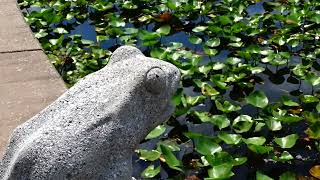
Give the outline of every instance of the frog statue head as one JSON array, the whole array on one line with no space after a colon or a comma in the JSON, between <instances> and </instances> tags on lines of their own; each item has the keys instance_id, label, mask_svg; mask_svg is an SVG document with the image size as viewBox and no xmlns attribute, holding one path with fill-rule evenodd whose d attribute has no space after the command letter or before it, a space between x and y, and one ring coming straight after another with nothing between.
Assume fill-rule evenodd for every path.
<instances>
[{"instance_id":1,"label":"frog statue head","mask_svg":"<svg viewBox=\"0 0 320 180\"><path fill-rule=\"evenodd\" d=\"M180 77L179 70L172 64L152 58L145 57L138 49L128 46L124 46L117 49L113 54L108 65L99 71L86 76L45 109L29 120L15 129L0 165L0 180L11 179L117 179L122 180L131 179L132 155L141 140L155 127L169 118L173 111L171 103L171 97L177 88Z\"/></svg>"}]
</instances>

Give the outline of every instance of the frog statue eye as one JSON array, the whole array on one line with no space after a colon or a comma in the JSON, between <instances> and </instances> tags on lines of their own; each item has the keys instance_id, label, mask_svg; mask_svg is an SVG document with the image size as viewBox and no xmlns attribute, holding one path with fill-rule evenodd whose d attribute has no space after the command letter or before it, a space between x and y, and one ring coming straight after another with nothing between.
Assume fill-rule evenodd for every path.
<instances>
[{"instance_id":1,"label":"frog statue eye","mask_svg":"<svg viewBox=\"0 0 320 180\"><path fill-rule=\"evenodd\" d=\"M164 91L165 91L166 87L166 74L162 69L158 67L155 67L151 69L146 73L144 81L145 81L145 86L148 92L152 93L157 95Z\"/></svg>"}]
</instances>

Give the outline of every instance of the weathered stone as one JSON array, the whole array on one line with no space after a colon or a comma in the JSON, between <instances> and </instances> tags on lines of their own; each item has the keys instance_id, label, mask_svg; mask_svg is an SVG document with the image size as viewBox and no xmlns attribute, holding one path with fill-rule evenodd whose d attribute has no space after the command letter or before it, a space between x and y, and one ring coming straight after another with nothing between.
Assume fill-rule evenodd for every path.
<instances>
[{"instance_id":1,"label":"weathered stone","mask_svg":"<svg viewBox=\"0 0 320 180\"><path fill-rule=\"evenodd\" d=\"M140 141L154 128L169 117L173 111L173 107L170 102L171 97L176 89L180 77L178 69L174 66L166 62L146 57L138 49L128 46L123 46L116 50L112 56L109 64L101 70L85 77L48 107L22 125L15 129L0 166L0 179L111 179L117 179L122 180L131 179L131 171L132 167L131 156Z\"/></svg>"}]
</instances>

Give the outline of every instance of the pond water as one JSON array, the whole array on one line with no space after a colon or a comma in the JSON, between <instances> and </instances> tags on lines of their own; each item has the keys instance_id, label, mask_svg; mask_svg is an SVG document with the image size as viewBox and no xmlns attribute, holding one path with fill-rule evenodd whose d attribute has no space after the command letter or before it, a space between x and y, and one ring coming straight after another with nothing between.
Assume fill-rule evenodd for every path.
<instances>
[{"instance_id":1,"label":"pond water","mask_svg":"<svg viewBox=\"0 0 320 180\"><path fill-rule=\"evenodd\" d=\"M234 175L231 179L237 180L248 179L254 179L255 173L257 169L267 172L272 176L277 177L285 171L290 170L298 173L302 175L307 175L310 168L315 164L315 160L318 156L318 152L314 150L306 151L307 144L304 142L296 145L298 146L295 150L290 152L295 158L292 164L278 163L270 159L255 154L248 151L244 145L237 148L227 146L222 148L227 152L231 152L248 157L248 163L233 169ZM292 76L289 66L303 63L299 56L291 56L287 64L277 66L258 64L266 69L263 72L252 76L255 83L254 90L263 90L271 103L279 102L280 98L285 95L296 101L300 101L298 97L301 93L311 94L319 89L314 89L311 85ZM194 119L188 115L185 114L169 121L165 133L158 138L142 142L140 148L153 150L160 139L165 139L168 137L178 137L182 142L180 145L181 151L176 154L178 158L188 162L193 158L198 158L194 152L192 143L189 141L184 141L185 137L181 134L188 131L197 132L206 135L217 136L217 128L208 123L201 123L194 122ZM197 45L193 44L188 40L190 36L191 28L190 31L177 31L167 36L161 38L161 44L166 45L172 42L182 43L184 48L192 50L203 56L199 65L205 65L211 62L225 62L226 58L232 53L228 47L221 49L217 55L210 57L203 52L202 47L210 37L201 34L203 42ZM78 34L82 35L82 39L89 40L96 42L97 37L96 28L92 20L88 19L81 24L74 26L67 36ZM234 85L222 94L226 99L235 104L245 104L242 99L248 94L242 89ZM246 10L249 16L261 15L266 12L263 5L271 0L266 1L261 1L247 7ZM137 155L133 156L134 172L134 176L139 177L141 172L151 163L149 162L141 161ZM111 38L99 43L99 47L112 51L117 47L122 45L121 40L116 38ZM302 134L307 127L306 122L300 122L295 127L284 126L286 134L295 133ZM133 27L146 30L153 33L160 25L153 22L137 26L131 23L126 23L125 27ZM211 112L214 106L213 101L207 98L204 102L194 107L194 110L198 111ZM256 117L259 112L256 108L247 104L241 107L240 113ZM186 83L183 88L184 94L191 96L196 96L201 95L201 91L193 86L190 86ZM140 50L144 52L146 56L150 56L150 49L142 44L141 40L138 39L136 44ZM187 24L192 23L193 26L200 25L208 19L200 17L192 21L181 22ZM177 173L165 166L161 166L167 171L161 171L160 179L165 179L169 176L166 172L173 173ZM267 139L274 138L267 132L262 132ZM291 50L296 52L303 47L301 44ZM75 22L71 20L62 22L65 24L72 24ZM275 21L275 26L281 29L281 24ZM36 8L31 8L27 11L40 11ZM205 177L207 172L197 172ZM194 173L192 169L189 170L190 176ZM118 15L122 13L118 7ZM242 135L246 138L246 133ZM275 11L271 13L279 13Z\"/></svg>"}]
</instances>

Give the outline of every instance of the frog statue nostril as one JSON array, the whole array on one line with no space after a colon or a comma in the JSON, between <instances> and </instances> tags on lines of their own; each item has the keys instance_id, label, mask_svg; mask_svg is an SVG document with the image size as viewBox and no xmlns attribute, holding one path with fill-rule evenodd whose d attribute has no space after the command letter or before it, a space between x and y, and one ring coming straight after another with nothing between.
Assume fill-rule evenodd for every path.
<instances>
[{"instance_id":1,"label":"frog statue nostril","mask_svg":"<svg viewBox=\"0 0 320 180\"><path fill-rule=\"evenodd\" d=\"M148 92L152 93L157 95L166 90L166 85L167 81L166 74L162 69L158 67L155 67L151 69L146 73L144 81L144 84Z\"/></svg>"}]
</instances>

